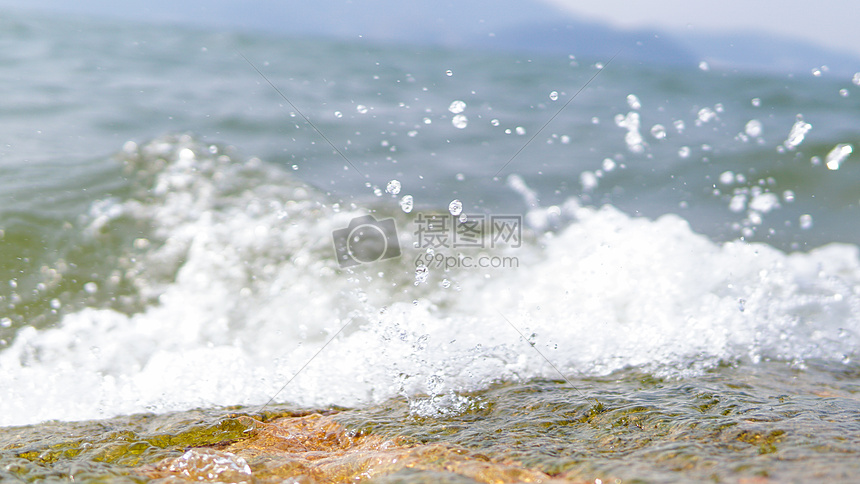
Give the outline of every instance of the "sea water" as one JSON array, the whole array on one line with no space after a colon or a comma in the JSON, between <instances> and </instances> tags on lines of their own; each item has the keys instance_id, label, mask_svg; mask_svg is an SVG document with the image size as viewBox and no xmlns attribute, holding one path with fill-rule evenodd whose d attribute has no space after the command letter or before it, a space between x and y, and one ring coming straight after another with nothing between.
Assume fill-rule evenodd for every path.
<instances>
[{"instance_id":1,"label":"sea water","mask_svg":"<svg viewBox=\"0 0 860 484\"><path fill-rule=\"evenodd\" d=\"M647 65L635 61L635 45L624 61L521 53L456 51L303 38L281 38L13 14L2 18L0 149L0 426L100 418L124 414L281 402L315 408L334 405L362 409L397 398L416 419L470 412L491 387L550 380L565 387L570 402L608 399L644 376L675 385L729 385L737 372L763 374L752 394L796 376L838 380L834 390L855 399L860 302L858 147L860 76L832 73L763 73ZM393 224L399 253L386 252L341 268L336 232L367 215ZM450 237L429 243L420 228L428 216L451 227ZM456 226L481 227L479 235L456 246ZM501 239L491 229L505 219L511 232Z\"/></svg>"}]
</instances>

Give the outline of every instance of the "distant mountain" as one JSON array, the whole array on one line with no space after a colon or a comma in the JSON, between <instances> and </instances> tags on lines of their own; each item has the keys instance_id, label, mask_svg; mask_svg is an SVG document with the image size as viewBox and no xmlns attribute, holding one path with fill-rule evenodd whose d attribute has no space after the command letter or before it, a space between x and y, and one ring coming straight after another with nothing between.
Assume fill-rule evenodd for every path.
<instances>
[{"instance_id":1,"label":"distant mountain","mask_svg":"<svg viewBox=\"0 0 860 484\"><path fill-rule=\"evenodd\" d=\"M658 32L641 30L635 31L623 31L614 29L604 25L568 19L559 21L516 26L498 31L491 37L475 37L470 40L474 45L508 51L524 51L548 54L570 54L591 59L606 59L621 51L618 58L649 63L696 66L700 59L696 54L673 39L665 37Z\"/></svg>"},{"instance_id":2,"label":"distant mountain","mask_svg":"<svg viewBox=\"0 0 860 484\"><path fill-rule=\"evenodd\" d=\"M748 32L737 32L721 34L683 33L673 38L680 44L696 52L699 57L715 67L748 71L760 71L808 74L815 68L827 66L832 74L850 75L860 70L860 58L849 53L836 51L794 39L771 36Z\"/></svg>"}]
</instances>

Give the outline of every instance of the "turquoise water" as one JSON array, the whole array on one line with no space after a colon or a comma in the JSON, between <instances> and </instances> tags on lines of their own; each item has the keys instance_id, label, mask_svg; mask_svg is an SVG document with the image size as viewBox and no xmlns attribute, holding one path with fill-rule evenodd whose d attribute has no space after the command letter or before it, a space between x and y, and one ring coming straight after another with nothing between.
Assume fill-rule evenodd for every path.
<instances>
[{"instance_id":1,"label":"turquoise water","mask_svg":"<svg viewBox=\"0 0 860 484\"><path fill-rule=\"evenodd\" d=\"M831 470L822 464L834 456L856 455L856 352L860 318L860 264L857 244L860 167L848 149L858 146L860 87L851 79L828 74L800 76L673 68L587 58L458 51L305 38L279 38L14 13L0 18L0 134L0 407L0 426L237 405L256 407L270 400L316 408L337 405L372 414L395 398L413 418L472 419L482 398L520 406L520 398L490 389L509 384L532 395L531 382L554 380L553 398L583 398L558 380L560 373L613 409L643 406L656 421L689 422L636 385L645 376L697 395L716 387L732 405L761 405L775 393L791 395L793 377L804 383L800 411L813 413L832 432L811 443L795 436L816 431L820 424L787 422L795 413L771 416L788 454L817 449L815 475L840 478L856 470L839 458ZM495 248L413 247L419 215L446 213L454 199L470 217L523 216L520 242ZM402 255L348 268L338 267L331 233L366 214L394 219ZM545 471L576 468L664 482L684 475L645 465L652 454L629 451L637 464L630 473L591 454L544 460L505 447ZM744 475L805 475L804 461L750 464L737 455L708 447L700 451ZM466 267L464 257L507 257L514 267ZM759 375L739 395L732 392L734 378L748 370ZM682 430L675 437L697 442L710 436ZM480 448L485 443L458 436L449 442ZM424 430L404 424L398 431L434 434L431 423ZM407 194L415 205L407 214L401 207ZM591 78L592 82L564 109L565 103ZM827 395L810 389L827 380Z\"/></svg>"}]
</instances>

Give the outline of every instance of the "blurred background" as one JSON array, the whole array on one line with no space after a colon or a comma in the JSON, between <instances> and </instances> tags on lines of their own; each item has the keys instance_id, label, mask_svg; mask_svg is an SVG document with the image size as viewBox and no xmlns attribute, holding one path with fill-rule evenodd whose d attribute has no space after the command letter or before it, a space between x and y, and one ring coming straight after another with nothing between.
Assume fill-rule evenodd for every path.
<instances>
[{"instance_id":1,"label":"blurred background","mask_svg":"<svg viewBox=\"0 0 860 484\"><path fill-rule=\"evenodd\" d=\"M77 15L89 15L147 23L172 24L300 37L309 35L357 41L361 39L460 48L512 49L543 54L576 52L579 56L605 56L631 40L648 43L648 48L623 54L647 62L656 61L677 64L705 61L713 66L766 71L805 72L823 64L838 72L855 71L860 51L860 32L856 27L857 4L848 0L813 2L798 0L748 2L740 0L700 3L671 0L644 2L621 0L594 2L567 0L477 0L465 2L446 1L328 0L309 2L267 0L169 1L136 2L36 0L25 2L1 0L0 7Z\"/></svg>"}]
</instances>

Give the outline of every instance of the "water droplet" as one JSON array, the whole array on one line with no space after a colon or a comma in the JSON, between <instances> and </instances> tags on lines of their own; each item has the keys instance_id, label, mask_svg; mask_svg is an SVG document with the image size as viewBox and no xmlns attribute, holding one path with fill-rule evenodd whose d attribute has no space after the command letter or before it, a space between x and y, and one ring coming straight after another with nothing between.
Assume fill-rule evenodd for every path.
<instances>
[{"instance_id":1,"label":"water droplet","mask_svg":"<svg viewBox=\"0 0 860 484\"><path fill-rule=\"evenodd\" d=\"M664 126L660 124L655 124L650 131L653 137L657 139L663 139L667 136L666 130Z\"/></svg>"},{"instance_id":2,"label":"water droplet","mask_svg":"<svg viewBox=\"0 0 860 484\"><path fill-rule=\"evenodd\" d=\"M342 118L343 114L339 111L335 111L334 114L335 117L338 118Z\"/></svg>"},{"instance_id":3,"label":"water droplet","mask_svg":"<svg viewBox=\"0 0 860 484\"><path fill-rule=\"evenodd\" d=\"M853 146L850 144L838 144L830 151L826 157L826 165L829 170L838 170L843 161L851 155L853 151Z\"/></svg>"},{"instance_id":4,"label":"water droplet","mask_svg":"<svg viewBox=\"0 0 860 484\"><path fill-rule=\"evenodd\" d=\"M410 137L416 137L418 133L418 131L416 130L411 130L406 134Z\"/></svg>"},{"instance_id":5,"label":"water droplet","mask_svg":"<svg viewBox=\"0 0 860 484\"><path fill-rule=\"evenodd\" d=\"M682 120L676 120L672 123L678 133L682 133L684 131L685 127L685 122Z\"/></svg>"},{"instance_id":6,"label":"water droplet","mask_svg":"<svg viewBox=\"0 0 860 484\"><path fill-rule=\"evenodd\" d=\"M87 282L84 286L84 291L88 293L89 294L93 294L97 292L98 290L98 285L94 282Z\"/></svg>"},{"instance_id":7,"label":"water droplet","mask_svg":"<svg viewBox=\"0 0 860 484\"><path fill-rule=\"evenodd\" d=\"M807 214L802 214L799 219L799 222L801 229L806 230L812 228L813 224L813 220L811 215Z\"/></svg>"},{"instance_id":8,"label":"water droplet","mask_svg":"<svg viewBox=\"0 0 860 484\"><path fill-rule=\"evenodd\" d=\"M462 201L455 199L450 202L448 209L453 216L457 216L461 214L463 209Z\"/></svg>"},{"instance_id":9,"label":"water droplet","mask_svg":"<svg viewBox=\"0 0 860 484\"><path fill-rule=\"evenodd\" d=\"M381 189L378 187L374 187L373 192L376 197L381 197L383 193Z\"/></svg>"},{"instance_id":10,"label":"water droplet","mask_svg":"<svg viewBox=\"0 0 860 484\"><path fill-rule=\"evenodd\" d=\"M740 193L733 196L729 204L729 210L736 213L742 212L746 206L747 197L744 193Z\"/></svg>"},{"instance_id":11,"label":"water droplet","mask_svg":"<svg viewBox=\"0 0 860 484\"><path fill-rule=\"evenodd\" d=\"M409 195L404 195L401 199L399 203L402 210L406 213L410 213L413 209L414 203L413 196Z\"/></svg>"},{"instance_id":12,"label":"water droplet","mask_svg":"<svg viewBox=\"0 0 860 484\"><path fill-rule=\"evenodd\" d=\"M448 288L451 286L451 282L447 279L443 279L441 283L441 286L444 288Z\"/></svg>"},{"instance_id":13,"label":"water droplet","mask_svg":"<svg viewBox=\"0 0 860 484\"><path fill-rule=\"evenodd\" d=\"M569 144L571 140L570 136L566 135L562 135L560 138L562 144Z\"/></svg>"},{"instance_id":14,"label":"water droplet","mask_svg":"<svg viewBox=\"0 0 860 484\"><path fill-rule=\"evenodd\" d=\"M465 175L462 173L457 173L456 175L456 179L459 181L464 181L465 179Z\"/></svg>"},{"instance_id":15,"label":"water droplet","mask_svg":"<svg viewBox=\"0 0 860 484\"><path fill-rule=\"evenodd\" d=\"M699 110L697 117L699 122L704 123L710 122L712 120L716 117L716 112L708 107L706 107Z\"/></svg>"},{"instance_id":16,"label":"water droplet","mask_svg":"<svg viewBox=\"0 0 860 484\"><path fill-rule=\"evenodd\" d=\"M798 114L798 119L792 127L788 136L783 145L790 150L802 143L807 133L812 127L812 125L803 121L802 117Z\"/></svg>"},{"instance_id":17,"label":"water droplet","mask_svg":"<svg viewBox=\"0 0 860 484\"><path fill-rule=\"evenodd\" d=\"M194 160L195 158L195 154L193 150L186 148L184 148L179 151L179 160L186 161Z\"/></svg>"},{"instance_id":18,"label":"water droplet","mask_svg":"<svg viewBox=\"0 0 860 484\"><path fill-rule=\"evenodd\" d=\"M821 77L822 73L821 69L817 68L813 68L811 71L813 76L817 77Z\"/></svg>"},{"instance_id":19,"label":"water droplet","mask_svg":"<svg viewBox=\"0 0 860 484\"><path fill-rule=\"evenodd\" d=\"M418 285L426 282L429 275L429 271L427 267L428 266L420 265L416 267L415 274L415 280L414 285Z\"/></svg>"},{"instance_id":20,"label":"water droplet","mask_svg":"<svg viewBox=\"0 0 860 484\"><path fill-rule=\"evenodd\" d=\"M445 74L450 77L453 76L453 71L449 69L450 70L446 70Z\"/></svg>"},{"instance_id":21,"label":"water droplet","mask_svg":"<svg viewBox=\"0 0 860 484\"><path fill-rule=\"evenodd\" d=\"M356 106L356 108L357 112L361 114L365 114L369 111L368 110L367 106L360 104Z\"/></svg>"},{"instance_id":22,"label":"water droplet","mask_svg":"<svg viewBox=\"0 0 860 484\"><path fill-rule=\"evenodd\" d=\"M604 67L604 63L600 62L598 62L594 64L594 67L597 69L603 69Z\"/></svg>"},{"instance_id":23,"label":"water droplet","mask_svg":"<svg viewBox=\"0 0 860 484\"><path fill-rule=\"evenodd\" d=\"M762 133L762 125L760 121L753 119L746 123L745 128L745 133L751 137L759 137Z\"/></svg>"},{"instance_id":24,"label":"water droplet","mask_svg":"<svg viewBox=\"0 0 860 484\"><path fill-rule=\"evenodd\" d=\"M735 180L733 171L725 171L720 175L719 179L722 184L727 185L733 184L734 180Z\"/></svg>"},{"instance_id":25,"label":"water droplet","mask_svg":"<svg viewBox=\"0 0 860 484\"><path fill-rule=\"evenodd\" d=\"M755 107L759 107L761 105L761 101L760 98L756 97L751 100L751 105Z\"/></svg>"},{"instance_id":26,"label":"water droplet","mask_svg":"<svg viewBox=\"0 0 860 484\"><path fill-rule=\"evenodd\" d=\"M54 309L59 309L61 306L61 302L59 301L60 300L55 298L50 301L50 306Z\"/></svg>"},{"instance_id":27,"label":"water droplet","mask_svg":"<svg viewBox=\"0 0 860 484\"><path fill-rule=\"evenodd\" d=\"M698 66L700 70L705 71L709 71L709 64L705 61L701 61Z\"/></svg>"},{"instance_id":28,"label":"water droplet","mask_svg":"<svg viewBox=\"0 0 860 484\"><path fill-rule=\"evenodd\" d=\"M468 119L465 115L461 114L456 114L452 119L452 124L455 128L459 129L463 129L467 127L468 123Z\"/></svg>"},{"instance_id":29,"label":"water droplet","mask_svg":"<svg viewBox=\"0 0 860 484\"><path fill-rule=\"evenodd\" d=\"M615 161L609 158L605 158L602 163L602 167L605 172L609 172L613 171L616 167L616 165Z\"/></svg>"},{"instance_id":30,"label":"water droplet","mask_svg":"<svg viewBox=\"0 0 860 484\"><path fill-rule=\"evenodd\" d=\"M593 172L589 171L585 171L580 174L580 182L584 191L588 192L593 190L597 187L599 182L597 176Z\"/></svg>"},{"instance_id":31,"label":"water droplet","mask_svg":"<svg viewBox=\"0 0 860 484\"><path fill-rule=\"evenodd\" d=\"M629 94L626 99L628 104L631 109L636 110L640 109L641 107L641 103L636 95L632 94Z\"/></svg>"},{"instance_id":32,"label":"water droplet","mask_svg":"<svg viewBox=\"0 0 860 484\"><path fill-rule=\"evenodd\" d=\"M678 151L678 155L682 158L687 158L690 156L691 152L690 148L686 146L682 146Z\"/></svg>"},{"instance_id":33,"label":"water droplet","mask_svg":"<svg viewBox=\"0 0 860 484\"><path fill-rule=\"evenodd\" d=\"M208 149L209 153L212 154L217 154L218 152L218 147L215 145L210 145Z\"/></svg>"},{"instance_id":34,"label":"water droplet","mask_svg":"<svg viewBox=\"0 0 860 484\"><path fill-rule=\"evenodd\" d=\"M852 78L852 81L855 85L860 86L860 72L857 72L857 74L856 72Z\"/></svg>"},{"instance_id":35,"label":"water droplet","mask_svg":"<svg viewBox=\"0 0 860 484\"><path fill-rule=\"evenodd\" d=\"M1 319L0 320L0 327L7 328L11 327L12 321L9 317L5 317Z\"/></svg>"},{"instance_id":36,"label":"water droplet","mask_svg":"<svg viewBox=\"0 0 860 484\"><path fill-rule=\"evenodd\" d=\"M491 121L491 125L495 127L497 127L500 125L500 121L497 119L492 119Z\"/></svg>"},{"instance_id":37,"label":"water droplet","mask_svg":"<svg viewBox=\"0 0 860 484\"><path fill-rule=\"evenodd\" d=\"M557 101L559 96L558 92L556 91L552 91L551 93L550 91L549 98L553 101Z\"/></svg>"},{"instance_id":38,"label":"water droplet","mask_svg":"<svg viewBox=\"0 0 860 484\"><path fill-rule=\"evenodd\" d=\"M849 95L850 94L848 90L843 88L844 89L840 89L839 93L841 97L848 97Z\"/></svg>"},{"instance_id":39,"label":"water droplet","mask_svg":"<svg viewBox=\"0 0 860 484\"><path fill-rule=\"evenodd\" d=\"M448 110L454 114L458 114L463 112L467 106L465 102L460 100L454 100L449 106Z\"/></svg>"},{"instance_id":40,"label":"water droplet","mask_svg":"<svg viewBox=\"0 0 860 484\"><path fill-rule=\"evenodd\" d=\"M396 195L400 193L401 187L401 183L397 180L392 180L387 183L386 190L386 192L392 195Z\"/></svg>"},{"instance_id":41,"label":"water droplet","mask_svg":"<svg viewBox=\"0 0 860 484\"><path fill-rule=\"evenodd\" d=\"M783 198L785 202L790 203L794 201L795 199L795 193L791 190L787 190L783 192Z\"/></svg>"},{"instance_id":42,"label":"water droplet","mask_svg":"<svg viewBox=\"0 0 860 484\"><path fill-rule=\"evenodd\" d=\"M432 123L432 120L430 118L426 117L424 119L423 117L423 122L428 125Z\"/></svg>"},{"instance_id":43,"label":"water droplet","mask_svg":"<svg viewBox=\"0 0 860 484\"><path fill-rule=\"evenodd\" d=\"M740 312L744 312L745 310L746 299L739 299L739 308Z\"/></svg>"},{"instance_id":44,"label":"water droplet","mask_svg":"<svg viewBox=\"0 0 860 484\"><path fill-rule=\"evenodd\" d=\"M519 126L515 128L517 135L525 135L526 133L525 127Z\"/></svg>"}]
</instances>

